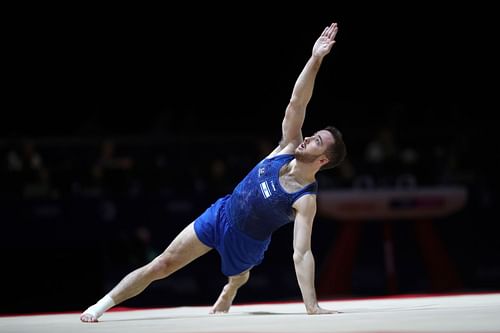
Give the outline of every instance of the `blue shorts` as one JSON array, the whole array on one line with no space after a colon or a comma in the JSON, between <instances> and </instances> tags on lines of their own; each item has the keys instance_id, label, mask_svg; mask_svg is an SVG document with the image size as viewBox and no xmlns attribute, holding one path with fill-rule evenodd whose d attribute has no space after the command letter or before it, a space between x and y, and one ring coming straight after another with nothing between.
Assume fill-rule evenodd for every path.
<instances>
[{"instance_id":1,"label":"blue shorts","mask_svg":"<svg viewBox=\"0 0 500 333\"><path fill-rule=\"evenodd\" d=\"M229 197L229 195L218 200L212 205L194 221L194 227L197 237L206 245L217 250L221 258L221 265L222 273L227 276L232 276L237 275L261 263L270 242L270 239L262 241L251 238L231 225L229 218L226 214L224 204Z\"/></svg>"}]
</instances>

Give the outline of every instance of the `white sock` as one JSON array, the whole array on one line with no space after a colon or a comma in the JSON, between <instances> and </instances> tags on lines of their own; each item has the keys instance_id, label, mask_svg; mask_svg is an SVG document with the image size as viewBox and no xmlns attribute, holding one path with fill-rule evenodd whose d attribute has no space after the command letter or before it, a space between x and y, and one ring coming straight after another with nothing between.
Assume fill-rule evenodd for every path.
<instances>
[{"instance_id":1,"label":"white sock","mask_svg":"<svg viewBox=\"0 0 500 333\"><path fill-rule=\"evenodd\" d=\"M111 297L107 294L95 304L91 306L86 310L83 312L90 314L96 318L96 319L100 317L106 311L115 305L115 303Z\"/></svg>"}]
</instances>

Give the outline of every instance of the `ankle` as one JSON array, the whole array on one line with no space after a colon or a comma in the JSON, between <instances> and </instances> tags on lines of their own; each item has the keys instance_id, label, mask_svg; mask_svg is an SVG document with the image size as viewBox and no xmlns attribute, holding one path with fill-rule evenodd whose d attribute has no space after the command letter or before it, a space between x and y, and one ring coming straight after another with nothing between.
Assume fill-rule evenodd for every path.
<instances>
[{"instance_id":1,"label":"ankle","mask_svg":"<svg viewBox=\"0 0 500 333\"><path fill-rule=\"evenodd\" d=\"M90 314L96 317L96 318L100 317L103 313L111 308L116 304L112 298L107 294L96 303L88 308L85 312Z\"/></svg>"}]
</instances>

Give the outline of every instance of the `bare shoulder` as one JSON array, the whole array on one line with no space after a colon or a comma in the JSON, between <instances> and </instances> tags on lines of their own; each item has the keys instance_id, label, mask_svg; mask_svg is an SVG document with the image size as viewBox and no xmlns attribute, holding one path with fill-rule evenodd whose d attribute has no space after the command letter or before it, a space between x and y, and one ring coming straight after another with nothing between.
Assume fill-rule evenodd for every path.
<instances>
[{"instance_id":1,"label":"bare shoulder","mask_svg":"<svg viewBox=\"0 0 500 333\"><path fill-rule=\"evenodd\" d=\"M293 207L296 211L298 213L306 215L315 215L317 206L317 198L316 194L306 194L302 196L294 202Z\"/></svg>"},{"instance_id":2,"label":"bare shoulder","mask_svg":"<svg viewBox=\"0 0 500 333\"><path fill-rule=\"evenodd\" d=\"M279 155L286 154L294 154L295 149L296 147L297 146L292 143L289 143L285 145L280 144L266 157L269 158Z\"/></svg>"}]
</instances>

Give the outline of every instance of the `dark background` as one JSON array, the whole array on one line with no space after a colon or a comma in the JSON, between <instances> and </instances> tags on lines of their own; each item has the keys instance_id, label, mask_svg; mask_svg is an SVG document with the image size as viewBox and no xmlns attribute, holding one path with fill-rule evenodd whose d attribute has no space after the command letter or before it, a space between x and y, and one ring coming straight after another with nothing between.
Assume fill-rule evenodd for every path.
<instances>
[{"instance_id":1,"label":"dark background","mask_svg":"<svg viewBox=\"0 0 500 333\"><path fill-rule=\"evenodd\" d=\"M265 153L260 147L279 141L281 120L294 83L321 31L334 20L340 25L336 44L322 65L304 127L305 135L331 123L343 131L349 151L350 170L334 170L321 176L323 188L352 187L358 176L370 174L378 187L393 186L396 175L411 172L422 186L461 185L468 189L469 199L464 210L434 223L461 280L460 288L433 289L413 240L414 234L407 222L395 227L396 257L400 293L500 290L500 264L497 228L498 179L496 134L497 88L494 24L491 8L477 4L447 5L424 4L406 5L313 3L283 6L250 2L231 5L174 4L160 7L117 6L113 8L14 8L8 21L4 43L4 103L0 124L0 154L2 165L0 213L1 226L0 249L2 293L0 311L6 313L83 310L107 292L121 277L161 251L180 230L220 195L227 193ZM165 280L156 283L125 306L170 306L213 303L224 283L216 253L211 253ZM292 264L291 225L277 232L263 264L255 268L249 284L241 290L237 302L300 299ZM375 223L364 227L351 289L328 297L387 295L381 232ZM399 153L410 147L420 158L410 167L384 160L374 168L364 153L381 128L391 131ZM321 276L326 255L339 229L337 221L319 218L315 226L314 252L317 260L317 275ZM20 153L27 143L33 144L44 166L13 171L8 153ZM120 163L108 175L98 156L103 142L114 142ZM95 184L95 172L104 174Z\"/></svg>"}]
</instances>

